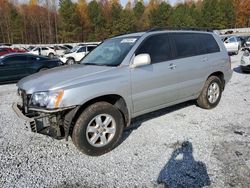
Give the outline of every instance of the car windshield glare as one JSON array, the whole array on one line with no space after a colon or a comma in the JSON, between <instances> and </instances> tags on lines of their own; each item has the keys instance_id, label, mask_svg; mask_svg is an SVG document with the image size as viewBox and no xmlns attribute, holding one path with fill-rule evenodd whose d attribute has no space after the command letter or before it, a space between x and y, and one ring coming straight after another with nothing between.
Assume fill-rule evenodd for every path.
<instances>
[{"instance_id":1,"label":"car windshield glare","mask_svg":"<svg viewBox=\"0 0 250 188\"><path fill-rule=\"evenodd\" d=\"M117 38L113 38L105 41L92 51L86 57L82 59L81 64L90 65L109 66L117 66L121 64L125 57L137 41L138 37L121 37Z\"/></svg>"},{"instance_id":2,"label":"car windshield glare","mask_svg":"<svg viewBox=\"0 0 250 188\"><path fill-rule=\"evenodd\" d=\"M81 46L77 46L73 47L70 51L72 53L77 51Z\"/></svg>"}]
</instances>

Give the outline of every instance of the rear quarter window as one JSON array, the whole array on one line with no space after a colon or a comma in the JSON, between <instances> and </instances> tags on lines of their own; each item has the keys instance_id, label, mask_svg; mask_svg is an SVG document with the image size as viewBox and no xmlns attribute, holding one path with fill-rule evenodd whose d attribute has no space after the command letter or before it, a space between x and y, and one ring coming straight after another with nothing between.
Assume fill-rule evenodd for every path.
<instances>
[{"instance_id":1,"label":"rear quarter window","mask_svg":"<svg viewBox=\"0 0 250 188\"><path fill-rule=\"evenodd\" d=\"M171 33L170 36L175 48L175 58L182 58L194 56L207 54L211 53L215 53L220 51L220 49L216 41L212 35L211 34L195 33Z\"/></svg>"},{"instance_id":2,"label":"rear quarter window","mask_svg":"<svg viewBox=\"0 0 250 188\"><path fill-rule=\"evenodd\" d=\"M205 45L206 53L213 53L220 52L220 48L219 48L218 44L214 38L211 34L198 34L200 35L200 39L203 45L204 47Z\"/></svg>"}]
</instances>

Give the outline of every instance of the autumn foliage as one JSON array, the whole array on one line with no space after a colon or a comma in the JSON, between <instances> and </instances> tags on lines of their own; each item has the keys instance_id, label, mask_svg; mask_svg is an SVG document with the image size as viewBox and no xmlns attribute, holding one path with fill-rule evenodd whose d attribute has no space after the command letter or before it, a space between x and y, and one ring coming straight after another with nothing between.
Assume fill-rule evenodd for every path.
<instances>
[{"instance_id":1,"label":"autumn foliage","mask_svg":"<svg viewBox=\"0 0 250 188\"><path fill-rule=\"evenodd\" d=\"M14 0L0 0L0 42L15 43L48 43L71 42L98 41L118 34L145 30L149 28L158 27L197 27L219 29L239 27L250 27L250 0L187 0L183 3L179 3L173 6L162 0L149 0L147 3L139 0L129 1L123 7L118 0L91 0L93 1L80 0L76 1L66 0L30 0L27 4L21 4Z\"/></svg>"}]
</instances>

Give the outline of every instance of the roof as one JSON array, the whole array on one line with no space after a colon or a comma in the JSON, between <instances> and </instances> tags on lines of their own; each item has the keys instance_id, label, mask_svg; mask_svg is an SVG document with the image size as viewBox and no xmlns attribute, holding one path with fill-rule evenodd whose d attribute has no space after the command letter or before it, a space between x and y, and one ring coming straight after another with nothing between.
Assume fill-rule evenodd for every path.
<instances>
[{"instance_id":1,"label":"roof","mask_svg":"<svg viewBox=\"0 0 250 188\"><path fill-rule=\"evenodd\" d=\"M153 28L142 32L138 32L126 34L122 34L122 35L115 36L115 38L126 37L140 37L145 34L148 33L157 33L174 32L182 32L199 33L213 33L213 30L209 29L197 28Z\"/></svg>"}]
</instances>

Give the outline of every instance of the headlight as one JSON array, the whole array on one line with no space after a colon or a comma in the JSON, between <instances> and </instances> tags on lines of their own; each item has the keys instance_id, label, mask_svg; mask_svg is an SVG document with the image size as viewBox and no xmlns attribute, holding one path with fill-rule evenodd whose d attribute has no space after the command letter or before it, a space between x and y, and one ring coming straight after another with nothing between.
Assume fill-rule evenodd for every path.
<instances>
[{"instance_id":1,"label":"headlight","mask_svg":"<svg viewBox=\"0 0 250 188\"><path fill-rule=\"evenodd\" d=\"M65 91L61 90L59 91L55 91L39 92L33 93L31 97L31 101L30 102L32 106L41 107L45 107L49 109L51 109L58 108L61 102L64 92Z\"/></svg>"}]
</instances>

